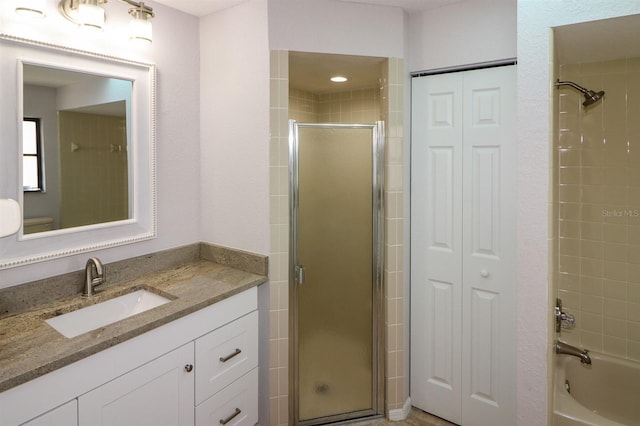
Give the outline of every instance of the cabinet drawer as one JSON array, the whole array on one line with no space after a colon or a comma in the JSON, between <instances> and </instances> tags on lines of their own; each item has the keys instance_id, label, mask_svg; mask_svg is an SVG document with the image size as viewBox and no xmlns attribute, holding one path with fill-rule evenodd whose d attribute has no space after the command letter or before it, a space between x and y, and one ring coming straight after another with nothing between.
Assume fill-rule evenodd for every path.
<instances>
[{"instance_id":1,"label":"cabinet drawer","mask_svg":"<svg viewBox=\"0 0 640 426\"><path fill-rule=\"evenodd\" d=\"M196 376L196 406L251 370L258 365L258 312L254 311L250 314L224 326L196 340L195 354Z\"/></svg>"},{"instance_id":2,"label":"cabinet drawer","mask_svg":"<svg viewBox=\"0 0 640 426\"><path fill-rule=\"evenodd\" d=\"M196 408L196 426L212 425L221 426L254 426L258 421L258 368L255 368L231 384L227 387L204 402Z\"/></svg>"}]
</instances>

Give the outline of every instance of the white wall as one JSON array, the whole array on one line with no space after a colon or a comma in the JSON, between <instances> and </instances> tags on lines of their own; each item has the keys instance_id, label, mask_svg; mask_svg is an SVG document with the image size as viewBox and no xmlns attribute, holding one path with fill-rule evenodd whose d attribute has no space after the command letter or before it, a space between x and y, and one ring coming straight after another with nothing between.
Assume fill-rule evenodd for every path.
<instances>
[{"instance_id":1,"label":"white wall","mask_svg":"<svg viewBox=\"0 0 640 426\"><path fill-rule=\"evenodd\" d=\"M131 81L111 78L88 82L84 81L58 88L57 98L57 110L67 110L120 101L125 101L129 110L131 103L131 95L132 85Z\"/></svg>"},{"instance_id":2,"label":"white wall","mask_svg":"<svg viewBox=\"0 0 640 426\"><path fill-rule=\"evenodd\" d=\"M200 21L201 89L200 115L201 119L201 162L202 240L224 246L265 254L269 252L269 59L266 0L252 0L205 17Z\"/></svg>"},{"instance_id":3,"label":"white wall","mask_svg":"<svg viewBox=\"0 0 640 426\"><path fill-rule=\"evenodd\" d=\"M551 237L550 206L551 183L550 178L552 135L551 107L553 84L552 40L550 27L625 15L640 13L640 3L636 1L584 0L566 0L561 2L550 0L518 0L518 7L518 168L519 172L518 185L518 332L518 424L530 426L545 425L552 402L552 394L549 389L552 354L550 338L550 324L552 315L549 292L551 267L549 243Z\"/></svg>"},{"instance_id":4,"label":"white wall","mask_svg":"<svg viewBox=\"0 0 640 426\"><path fill-rule=\"evenodd\" d=\"M153 21L154 29L154 43L149 47L136 47L129 44L126 31L128 23L127 5L118 1L106 3L107 27L103 33L78 35L78 28L60 16L57 11L57 0L47 0L48 14L46 19L33 21L20 17L13 12L11 0L0 2L0 31L15 35L136 60L155 63L157 67L157 115L156 119L158 218L158 235L156 239L91 253L106 263L200 241L199 168L199 42L197 18L152 2L156 15ZM0 286L5 287L31 281L37 279L82 269L89 255L85 254L0 271ZM17 102L17 98L2 101Z\"/></svg>"},{"instance_id":5,"label":"white wall","mask_svg":"<svg viewBox=\"0 0 640 426\"><path fill-rule=\"evenodd\" d=\"M447 6L412 14L409 20L409 71L417 71L512 58L516 57L516 0L469 0Z\"/></svg>"},{"instance_id":6,"label":"white wall","mask_svg":"<svg viewBox=\"0 0 640 426\"><path fill-rule=\"evenodd\" d=\"M201 240L219 245L265 254L269 254L269 112L270 98L267 0L251 0L237 6L203 17L200 21L200 68L201 90L200 106L201 128L200 148L201 156L201 196L202 209ZM259 287L260 327L260 369L259 410L261 419L269 419L269 283Z\"/></svg>"},{"instance_id":7,"label":"white wall","mask_svg":"<svg viewBox=\"0 0 640 426\"><path fill-rule=\"evenodd\" d=\"M269 168L269 50L297 50L301 51L399 57L403 56L403 13L401 9L361 5L324 0L305 2L295 0L258 0L251 0L235 7L229 8L202 18L200 23L201 63L201 90L202 240L222 245L265 254L269 253L269 201L268 196Z\"/></svg>"},{"instance_id":8,"label":"white wall","mask_svg":"<svg viewBox=\"0 0 640 426\"><path fill-rule=\"evenodd\" d=\"M56 109L56 89L48 87L25 85L23 105L24 115L28 117L37 117L42 119L41 125L43 152L46 165L44 169L45 192L24 193L24 201L23 212L26 217L53 217L55 226L59 226L60 206L60 199L58 147L57 141L58 137L58 131Z\"/></svg>"},{"instance_id":9,"label":"white wall","mask_svg":"<svg viewBox=\"0 0 640 426\"><path fill-rule=\"evenodd\" d=\"M269 50L283 50L308 52L404 58L404 30L402 9L393 7L384 7L324 0L270 0L269 5Z\"/></svg>"}]
</instances>

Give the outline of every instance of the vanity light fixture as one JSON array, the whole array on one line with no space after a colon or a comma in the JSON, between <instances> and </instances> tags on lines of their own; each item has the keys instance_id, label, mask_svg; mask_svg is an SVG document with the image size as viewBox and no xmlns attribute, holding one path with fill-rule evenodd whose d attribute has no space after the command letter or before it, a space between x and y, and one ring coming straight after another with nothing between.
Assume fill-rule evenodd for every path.
<instances>
[{"instance_id":1,"label":"vanity light fixture","mask_svg":"<svg viewBox=\"0 0 640 426\"><path fill-rule=\"evenodd\" d=\"M105 10L102 6L108 0L61 0L59 4L59 10L62 15L70 21L81 26L101 30L104 26L106 15ZM151 20L154 16L153 9L142 2L138 2L133 0L119 0L133 7L128 11L131 17L130 24L130 40L143 41L150 44L152 40L152 27Z\"/></svg>"},{"instance_id":2,"label":"vanity light fixture","mask_svg":"<svg viewBox=\"0 0 640 426\"><path fill-rule=\"evenodd\" d=\"M59 4L59 12L67 19L83 27L93 29L102 30L105 22L105 10L101 5L107 2L107 0L61 0Z\"/></svg>"},{"instance_id":3,"label":"vanity light fixture","mask_svg":"<svg viewBox=\"0 0 640 426\"><path fill-rule=\"evenodd\" d=\"M33 17L44 18L46 14L45 11L45 0L16 0L15 12L22 15Z\"/></svg>"},{"instance_id":4,"label":"vanity light fixture","mask_svg":"<svg viewBox=\"0 0 640 426\"><path fill-rule=\"evenodd\" d=\"M340 83L348 81L348 78L343 76L335 76L330 78L330 80L333 82Z\"/></svg>"},{"instance_id":5,"label":"vanity light fixture","mask_svg":"<svg viewBox=\"0 0 640 426\"><path fill-rule=\"evenodd\" d=\"M127 3L133 7L128 11L132 18L130 22L130 39L134 41L140 41L151 44L152 40L152 25L151 20L154 16L153 9L142 2L137 2L130 0L120 0Z\"/></svg>"}]
</instances>

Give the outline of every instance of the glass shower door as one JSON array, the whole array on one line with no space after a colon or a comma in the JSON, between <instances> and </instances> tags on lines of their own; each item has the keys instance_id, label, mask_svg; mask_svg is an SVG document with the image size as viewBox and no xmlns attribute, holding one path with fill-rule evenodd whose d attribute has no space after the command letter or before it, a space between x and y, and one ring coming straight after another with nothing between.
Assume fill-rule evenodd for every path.
<instances>
[{"instance_id":1,"label":"glass shower door","mask_svg":"<svg viewBox=\"0 0 640 426\"><path fill-rule=\"evenodd\" d=\"M297 390L296 424L311 424L366 416L378 413L378 336L379 290L379 211L381 206L377 168L378 138L376 126L294 124L297 141L293 145L293 189L292 264L294 337L294 386Z\"/></svg>"}]
</instances>

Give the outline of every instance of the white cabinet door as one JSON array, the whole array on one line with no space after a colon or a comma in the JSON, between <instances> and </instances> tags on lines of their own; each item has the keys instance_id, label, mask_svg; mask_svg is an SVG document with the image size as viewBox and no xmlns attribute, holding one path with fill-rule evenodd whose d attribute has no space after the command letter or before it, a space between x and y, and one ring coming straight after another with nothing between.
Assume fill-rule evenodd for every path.
<instances>
[{"instance_id":1,"label":"white cabinet door","mask_svg":"<svg viewBox=\"0 0 640 426\"><path fill-rule=\"evenodd\" d=\"M196 405L197 405L251 370L258 365L258 310L249 314L210 333L196 340L195 347L195 359L197 368L196 377Z\"/></svg>"},{"instance_id":2,"label":"white cabinet door","mask_svg":"<svg viewBox=\"0 0 640 426\"><path fill-rule=\"evenodd\" d=\"M515 182L516 178L515 122L516 76L515 67L511 66L417 78L412 81L412 203L411 330L411 397L415 406L462 425L515 425L515 262L516 240Z\"/></svg>"},{"instance_id":3,"label":"white cabinet door","mask_svg":"<svg viewBox=\"0 0 640 426\"><path fill-rule=\"evenodd\" d=\"M254 369L205 401L196 408L196 426L222 425L225 426L254 426L258 421L258 367Z\"/></svg>"},{"instance_id":4,"label":"white cabinet door","mask_svg":"<svg viewBox=\"0 0 640 426\"><path fill-rule=\"evenodd\" d=\"M192 426L194 422L194 343L189 343L150 362L84 395L79 398L79 425L86 426Z\"/></svg>"},{"instance_id":5,"label":"white cabinet door","mask_svg":"<svg viewBox=\"0 0 640 426\"><path fill-rule=\"evenodd\" d=\"M75 399L65 404L21 425L23 426L78 426L77 400Z\"/></svg>"}]
</instances>

